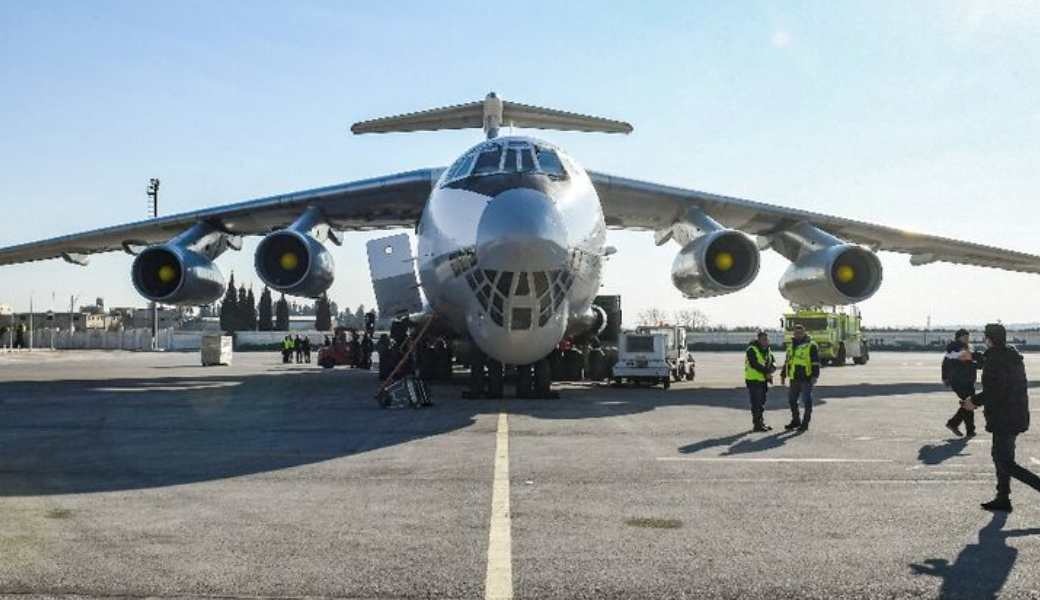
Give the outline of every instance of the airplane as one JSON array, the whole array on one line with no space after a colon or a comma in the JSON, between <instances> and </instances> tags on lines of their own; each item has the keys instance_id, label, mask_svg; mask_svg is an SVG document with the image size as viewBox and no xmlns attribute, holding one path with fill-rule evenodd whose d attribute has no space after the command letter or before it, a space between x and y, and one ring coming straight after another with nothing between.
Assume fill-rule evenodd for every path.
<instances>
[{"instance_id":1,"label":"airplane","mask_svg":"<svg viewBox=\"0 0 1040 600\"><path fill-rule=\"evenodd\" d=\"M882 284L882 266L876 251L908 253L913 266L940 261L1040 274L1039 256L799 210L588 171L558 145L530 136L499 135L503 127L630 134L629 123L506 101L493 92L480 101L355 123L351 131L360 134L482 128L486 137L445 168L429 168L275 196L49 239L0 249L0 266L56 258L86 266L90 254L122 250L135 256L130 274L136 290L149 301L170 305L197 305L215 302L225 291L224 279L214 260L229 249L240 250L242 236L263 235L254 257L257 274L266 285L286 294L317 298L334 282L334 262L325 242L341 244L344 231L414 228L418 254L413 257L408 233L369 241L367 250L379 315L408 317L412 322L435 320L439 333L474 343L472 393L501 396L503 365L515 365L531 375L536 394L549 394L549 355L561 340L600 330L605 315L594 303L605 259L615 250L605 244L607 228L653 230L657 246L674 240L680 247L672 266L671 283L690 300L737 292L756 279L761 251L771 248L792 262L778 284L781 294L795 305L850 305L871 297Z\"/></svg>"}]
</instances>

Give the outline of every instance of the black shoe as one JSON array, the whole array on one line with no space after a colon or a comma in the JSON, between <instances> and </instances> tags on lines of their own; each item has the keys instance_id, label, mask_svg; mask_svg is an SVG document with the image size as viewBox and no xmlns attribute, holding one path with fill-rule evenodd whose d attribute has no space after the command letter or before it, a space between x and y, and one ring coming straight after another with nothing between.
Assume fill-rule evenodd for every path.
<instances>
[{"instance_id":1,"label":"black shoe","mask_svg":"<svg viewBox=\"0 0 1040 600\"><path fill-rule=\"evenodd\" d=\"M809 422L807 421L801 424L797 429L798 432L807 432L809 429Z\"/></svg>"},{"instance_id":2,"label":"black shoe","mask_svg":"<svg viewBox=\"0 0 1040 600\"><path fill-rule=\"evenodd\" d=\"M1013 509L1010 500L1006 498L996 498L996 499L981 504L981 508L990 511L997 511L1010 513Z\"/></svg>"},{"instance_id":3,"label":"black shoe","mask_svg":"<svg viewBox=\"0 0 1040 600\"><path fill-rule=\"evenodd\" d=\"M802 422L798 419L794 419L783 428L788 431L794 430L802 427Z\"/></svg>"},{"instance_id":4,"label":"black shoe","mask_svg":"<svg viewBox=\"0 0 1040 600\"><path fill-rule=\"evenodd\" d=\"M951 422L946 422L946 426L952 433L958 437L963 437L964 434L960 431L958 427Z\"/></svg>"},{"instance_id":5,"label":"black shoe","mask_svg":"<svg viewBox=\"0 0 1040 600\"><path fill-rule=\"evenodd\" d=\"M966 436L964 436L968 438L972 438L977 435L975 430L970 430L966 432Z\"/></svg>"},{"instance_id":6,"label":"black shoe","mask_svg":"<svg viewBox=\"0 0 1040 600\"><path fill-rule=\"evenodd\" d=\"M758 424L753 427L752 432L768 432L773 430L773 428L769 426L762 424Z\"/></svg>"}]
</instances>

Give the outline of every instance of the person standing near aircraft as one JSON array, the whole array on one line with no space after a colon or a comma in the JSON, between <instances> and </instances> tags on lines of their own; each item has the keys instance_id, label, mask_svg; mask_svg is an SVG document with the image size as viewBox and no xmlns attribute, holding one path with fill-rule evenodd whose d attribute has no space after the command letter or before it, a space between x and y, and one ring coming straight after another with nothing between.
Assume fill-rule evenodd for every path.
<instances>
[{"instance_id":1,"label":"person standing near aircraft","mask_svg":"<svg viewBox=\"0 0 1040 600\"><path fill-rule=\"evenodd\" d=\"M789 377L790 383L788 398L793 420L784 429L790 431L796 429L801 432L807 431L812 417L813 405L812 391L818 380L821 365L818 347L814 340L806 333L803 324L796 324L794 329L792 342L787 346L785 363L781 371L781 385ZM800 396L804 407L804 414L800 417L798 403Z\"/></svg>"},{"instance_id":2,"label":"person standing near aircraft","mask_svg":"<svg viewBox=\"0 0 1040 600\"><path fill-rule=\"evenodd\" d=\"M986 428L993 436L991 456L994 462L997 478L997 495L995 499L981 504L984 510L1012 512L1010 481L1012 477L1040 492L1040 477L1019 465L1015 459L1015 448L1017 436L1028 430L1030 423L1028 399L1028 382L1022 357L1015 347L1006 344L1006 329L1000 324L987 324L985 330L984 341L986 345L982 375L982 391L962 401L962 405L966 410L973 411L978 407L983 407L986 420Z\"/></svg>"},{"instance_id":3,"label":"person standing near aircraft","mask_svg":"<svg viewBox=\"0 0 1040 600\"><path fill-rule=\"evenodd\" d=\"M764 409L767 401L768 387L773 382L773 374L776 370L774 358L769 345L768 333L759 330L755 339L748 347L745 358L745 382L749 392L754 432L767 432L773 429L764 423Z\"/></svg>"},{"instance_id":4,"label":"person standing near aircraft","mask_svg":"<svg viewBox=\"0 0 1040 600\"><path fill-rule=\"evenodd\" d=\"M955 335L955 339L946 346L945 353L942 363L942 377L943 383L954 391L960 401L970 397L975 393L975 385L977 378L977 365L974 359L969 341L969 332L965 329L959 329ZM976 436L974 417L974 413L958 405L958 409L953 417L947 421L946 427L960 438L964 435L959 429L960 423L965 423L966 436L970 438Z\"/></svg>"}]
</instances>

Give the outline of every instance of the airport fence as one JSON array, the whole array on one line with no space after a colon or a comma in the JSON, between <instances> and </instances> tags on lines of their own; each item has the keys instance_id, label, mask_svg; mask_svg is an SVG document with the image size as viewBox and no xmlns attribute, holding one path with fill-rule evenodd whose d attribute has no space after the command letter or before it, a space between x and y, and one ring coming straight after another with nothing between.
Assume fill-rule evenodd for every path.
<instances>
[{"instance_id":1,"label":"airport fence","mask_svg":"<svg viewBox=\"0 0 1040 600\"><path fill-rule=\"evenodd\" d=\"M152 333L150 329L138 329L119 331L93 330L78 331L71 333L66 330L41 329L36 331L31 342L34 348L53 348L59 350L112 350L147 351L152 349ZM310 340L315 351L324 341L326 332L310 331L244 331L235 333L235 349L240 351L261 350L279 350L286 335L305 336ZM157 348L166 351L195 352L201 349L203 336L220 332L163 329L158 332ZM0 337L0 348L7 348L11 341L6 333ZM31 340L25 334L25 343L29 344Z\"/></svg>"}]
</instances>

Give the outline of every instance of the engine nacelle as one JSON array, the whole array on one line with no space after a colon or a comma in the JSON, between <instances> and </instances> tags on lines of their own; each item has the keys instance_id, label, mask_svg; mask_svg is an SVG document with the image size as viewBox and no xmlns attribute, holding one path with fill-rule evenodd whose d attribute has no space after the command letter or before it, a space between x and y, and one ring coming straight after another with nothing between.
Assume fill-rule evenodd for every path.
<instances>
[{"instance_id":1,"label":"engine nacelle","mask_svg":"<svg viewBox=\"0 0 1040 600\"><path fill-rule=\"evenodd\" d=\"M866 248L853 244L841 244L823 248L807 254L791 264L781 279L779 286L781 294L793 304L806 306L813 305L847 305L865 300L870 297L879 289L882 279L882 266L877 256Z\"/></svg>"},{"instance_id":2,"label":"engine nacelle","mask_svg":"<svg viewBox=\"0 0 1040 600\"><path fill-rule=\"evenodd\" d=\"M212 260L192 250L173 244L164 244L147 248L138 254L132 265L132 282L139 293L148 300L159 303L175 305L199 305L214 302L224 294L226 288L223 276Z\"/></svg>"},{"instance_id":3,"label":"engine nacelle","mask_svg":"<svg viewBox=\"0 0 1040 600\"><path fill-rule=\"evenodd\" d=\"M334 262L331 253L315 238L305 233L290 228L269 234L260 242L255 255L255 268L261 280L270 287L278 291L288 294L313 298L319 296L332 285L334 278Z\"/></svg>"},{"instance_id":4,"label":"engine nacelle","mask_svg":"<svg viewBox=\"0 0 1040 600\"><path fill-rule=\"evenodd\" d=\"M567 327L564 337L578 343L584 343L594 336L598 336L603 331L607 324L608 316L605 310L594 303L582 316L575 319L571 319Z\"/></svg>"},{"instance_id":5,"label":"engine nacelle","mask_svg":"<svg viewBox=\"0 0 1040 600\"><path fill-rule=\"evenodd\" d=\"M754 241L744 233L729 229L721 229L706 234L693 240L680 251L673 262L672 273L673 285L689 298L705 298L735 292L749 285L758 274L760 263L759 251Z\"/></svg>"}]
</instances>

